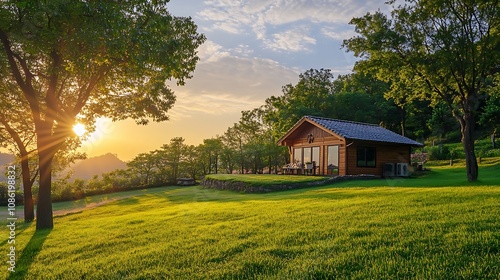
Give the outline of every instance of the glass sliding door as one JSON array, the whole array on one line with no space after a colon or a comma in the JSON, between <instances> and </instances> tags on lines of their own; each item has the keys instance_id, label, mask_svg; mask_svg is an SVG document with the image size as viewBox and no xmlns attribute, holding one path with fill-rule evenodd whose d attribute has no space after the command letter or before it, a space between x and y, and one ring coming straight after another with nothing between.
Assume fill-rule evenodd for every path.
<instances>
[{"instance_id":1,"label":"glass sliding door","mask_svg":"<svg viewBox=\"0 0 500 280\"><path fill-rule=\"evenodd\" d=\"M312 147L312 160L314 168L313 174L320 174L319 167L320 169L320 147Z\"/></svg>"},{"instance_id":2,"label":"glass sliding door","mask_svg":"<svg viewBox=\"0 0 500 280\"><path fill-rule=\"evenodd\" d=\"M296 164L301 164L302 162L302 148L296 148L294 149L293 158L293 163Z\"/></svg>"},{"instance_id":3,"label":"glass sliding door","mask_svg":"<svg viewBox=\"0 0 500 280\"><path fill-rule=\"evenodd\" d=\"M309 147L303 149L303 159L304 163L311 163L312 161L312 153L311 148L307 148Z\"/></svg>"},{"instance_id":4,"label":"glass sliding door","mask_svg":"<svg viewBox=\"0 0 500 280\"><path fill-rule=\"evenodd\" d=\"M333 146L328 146L327 151L327 162L328 174L338 174L339 172L339 148L338 144Z\"/></svg>"}]
</instances>

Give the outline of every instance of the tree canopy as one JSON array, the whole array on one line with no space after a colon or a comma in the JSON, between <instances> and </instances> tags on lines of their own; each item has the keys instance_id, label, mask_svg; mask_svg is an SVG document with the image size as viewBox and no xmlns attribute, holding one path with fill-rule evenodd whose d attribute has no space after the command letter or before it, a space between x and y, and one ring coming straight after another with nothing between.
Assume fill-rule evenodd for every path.
<instances>
[{"instance_id":1,"label":"tree canopy","mask_svg":"<svg viewBox=\"0 0 500 280\"><path fill-rule=\"evenodd\" d=\"M37 228L53 228L51 198L51 163L55 155L73 135L72 127L77 121L91 126L97 117L105 116L115 120L132 118L141 124L147 124L148 120L159 121L168 120L168 111L175 102L174 93L165 83L174 78L180 86L190 77L198 60L196 49L206 38L197 32L197 27L189 17L172 17L167 8L168 0L152 1L89 1L55 0L51 1L2 1L0 8L0 41L2 45L0 56L1 89L6 90L10 87L16 87L8 93L15 96L11 98L0 100L4 106L15 98L29 109L35 134L40 170L40 190L38 195ZM15 119L8 119L12 127L18 126Z\"/></svg>"},{"instance_id":2,"label":"tree canopy","mask_svg":"<svg viewBox=\"0 0 500 280\"><path fill-rule=\"evenodd\" d=\"M443 102L460 124L463 144L466 156L467 176L471 182L478 178L478 168L474 148L475 125L479 114L478 110L486 98L487 81L497 72L500 64L500 18L498 1L484 0L479 1L467 0L445 0L441 1L423 0L406 0L404 5L396 7L393 11L390 18L381 12L369 13L362 17L352 19L351 23L359 35L344 41L344 46L362 60L355 65L356 71L373 73L377 78L391 83L391 90L387 95L404 104L408 100L423 98L430 100L433 105ZM394 5L395 1L388 2Z\"/></svg>"}]
</instances>

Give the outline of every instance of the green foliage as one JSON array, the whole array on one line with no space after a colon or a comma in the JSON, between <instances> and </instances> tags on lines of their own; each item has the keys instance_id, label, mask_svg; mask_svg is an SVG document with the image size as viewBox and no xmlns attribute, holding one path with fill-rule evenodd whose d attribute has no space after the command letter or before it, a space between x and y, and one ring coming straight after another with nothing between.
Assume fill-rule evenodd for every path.
<instances>
[{"instance_id":1,"label":"green foliage","mask_svg":"<svg viewBox=\"0 0 500 280\"><path fill-rule=\"evenodd\" d=\"M439 136L444 137L449 133L456 132L460 133L459 125L455 119L454 119L452 114L446 104L442 102L440 102L434 106L431 117L428 121L427 124L435 136Z\"/></svg>"},{"instance_id":2,"label":"green foliage","mask_svg":"<svg viewBox=\"0 0 500 280\"><path fill-rule=\"evenodd\" d=\"M34 225L20 224L15 246L21 254L13 279L79 279L84 278L107 279L308 279L388 279L408 278L429 279L497 279L499 273L500 241L500 193L497 176L499 165L481 169L482 179L494 184L488 187L465 181L463 168L435 168L424 177L417 179L376 180L344 182L330 186L268 194L242 194L202 189L197 187L179 188L168 187L127 193L68 203L54 203L55 211L72 210L68 214L56 217L57 229L45 234L34 235ZM1 270L0 277L6 279L8 270ZM92 209L91 204L104 204Z\"/></svg>"},{"instance_id":3,"label":"green foliage","mask_svg":"<svg viewBox=\"0 0 500 280\"><path fill-rule=\"evenodd\" d=\"M441 160L450 159L450 151L448 146L443 145L439 145L437 146L433 146L426 148L427 153L428 151L429 156L429 160Z\"/></svg>"},{"instance_id":4,"label":"green foliage","mask_svg":"<svg viewBox=\"0 0 500 280\"><path fill-rule=\"evenodd\" d=\"M499 86L500 82L500 74L497 73L495 79L496 85L489 90L489 96L484 107L483 112L480 117L479 123L486 126L490 128L493 133L497 132L500 128L500 90Z\"/></svg>"},{"instance_id":5,"label":"green foliage","mask_svg":"<svg viewBox=\"0 0 500 280\"><path fill-rule=\"evenodd\" d=\"M391 90L386 94L401 106L419 99L428 99L433 107L441 102L445 103L449 111L460 123L467 165L467 178L472 181L477 179L477 164L474 146L474 130L481 105L492 85L489 81L497 71L500 60L498 48L500 10L497 1L472 1L466 0L454 1L408 0L403 4L393 9L390 18L381 12L369 13L362 17L352 19L350 23L354 25L358 36L344 41L344 46L362 60L354 66L357 71L369 73L382 80L391 83ZM387 3L394 5L395 0Z\"/></svg>"},{"instance_id":6,"label":"green foliage","mask_svg":"<svg viewBox=\"0 0 500 280\"><path fill-rule=\"evenodd\" d=\"M2 46L0 54L0 72L4 78L0 81L0 89L6 90L11 98L1 99L0 108L5 108L14 100L31 118L7 118L0 113L0 124L13 129L9 134L14 138L24 133L23 126L27 122L29 130L33 135L28 141L36 140L36 148L43 147L37 154L40 164L40 190L38 195L37 222L39 229L52 227L51 199L52 159L57 152L66 149L74 135L71 128L77 120L92 130L97 117L108 117L114 120L130 118L141 124L147 124L149 120L158 121L168 120L168 111L175 101L174 92L165 84L174 78L180 86L190 77L199 59L195 49L205 41L205 36L197 33L197 28L191 18L172 16L167 9L168 0L150 1L80 1L66 0L44 1L8 1L0 3L0 42ZM26 144L16 140L15 144L21 151ZM29 176L27 167L23 167L27 175L25 181ZM27 153L21 152L21 156L27 159Z\"/></svg>"},{"instance_id":7,"label":"green foliage","mask_svg":"<svg viewBox=\"0 0 500 280\"><path fill-rule=\"evenodd\" d=\"M331 111L330 105L334 87L332 83L333 75L329 69L311 69L299 75L299 80L296 85L288 84L282 87L282 91L283 95L279 96L272 96L266 100L264 120L267 124L271 124L274 130L275 136L278 138L285 134L299 119L305 115L325 116L325 113Z\"/></svg>"}]
</instances>

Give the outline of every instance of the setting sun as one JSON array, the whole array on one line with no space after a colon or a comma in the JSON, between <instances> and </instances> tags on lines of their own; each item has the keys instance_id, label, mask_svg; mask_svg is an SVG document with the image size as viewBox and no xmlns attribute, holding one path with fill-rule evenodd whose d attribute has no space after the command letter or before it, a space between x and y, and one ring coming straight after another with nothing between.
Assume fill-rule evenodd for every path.
<instances>
[{"instance_id":1,"label":"setting sun","mask_svg":"<svg viewBox=\"0 0 500 280\"><path fill-rule=\"evenodd\" d=\"M85 126L82 124L78 124L80 123L73 125L73 131L76 135L80 137L84 135L86 132Z\"/></svg>"}]
</instances>

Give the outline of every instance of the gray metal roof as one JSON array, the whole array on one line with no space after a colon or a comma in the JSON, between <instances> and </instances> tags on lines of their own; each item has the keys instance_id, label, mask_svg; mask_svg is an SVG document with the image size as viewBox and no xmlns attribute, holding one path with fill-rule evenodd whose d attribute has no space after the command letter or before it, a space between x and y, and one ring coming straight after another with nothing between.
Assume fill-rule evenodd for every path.
<instances>
[{"instance_id":1,"label":"gray metal roof","mask_svg":"<svg viewBox=\"0 0 500 280\"><path fill-rule=\"evenodd\" d=\"M417 146L423 146L423 144L374 124L363 123L341 120L310 116L305 116L305 118L334 133L344 138L361 140L383 142L402 144Z\"/></svg>"}]
</instances>

